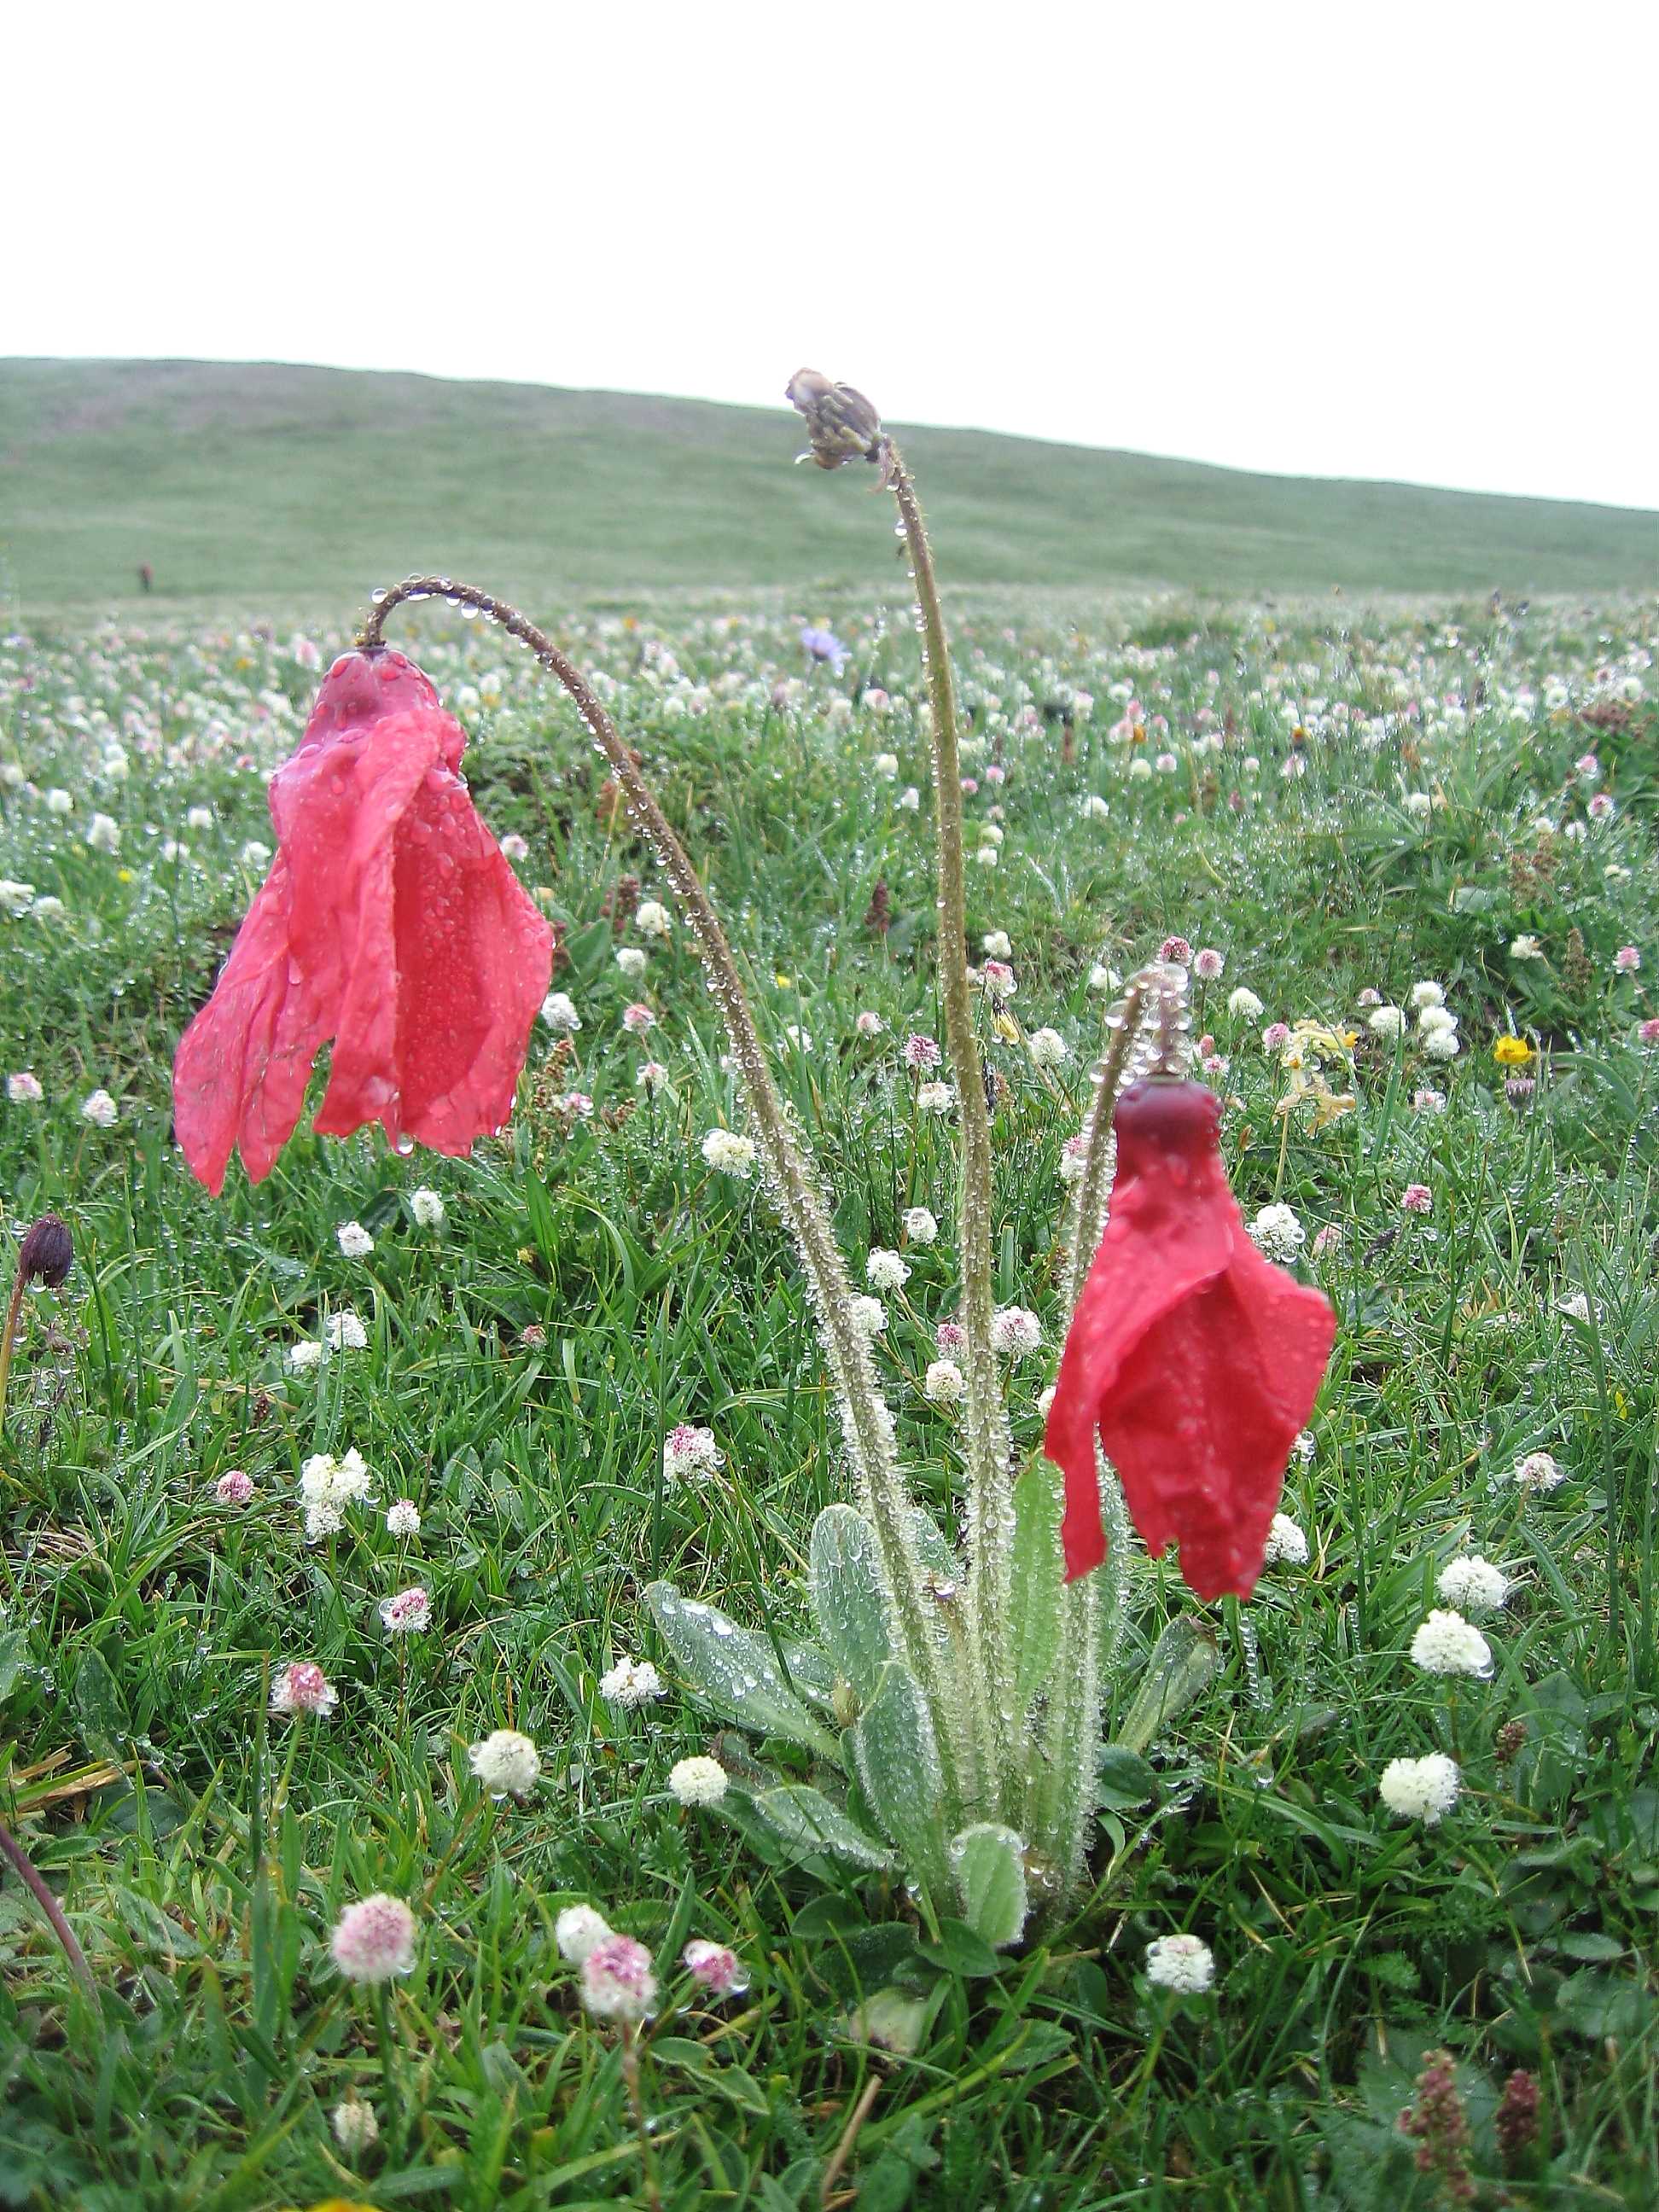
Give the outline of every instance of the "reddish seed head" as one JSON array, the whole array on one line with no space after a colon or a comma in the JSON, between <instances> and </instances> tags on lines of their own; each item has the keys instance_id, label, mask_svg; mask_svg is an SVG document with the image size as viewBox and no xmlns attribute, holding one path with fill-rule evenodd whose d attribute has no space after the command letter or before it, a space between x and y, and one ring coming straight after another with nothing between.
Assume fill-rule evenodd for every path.
<instances>
[{"instance_id":1,"label":"reddish seed head","mask_svg":"<svg viewBox=\"0 0 1659 2212\"><path fill-rule=\"evenodd\" d=\"M74 1255L70 1230L58 1215L49 1212L37 1218L25 1236L19 1251L18 1271L25 1281L39 1281L53 1289L60 1288L67 1279Z\"/></svg>"},{"instance_id":2,"label":"reddish seed head","mask_svg":"<svg viewBox=\"0 0 1659 2212\"><path fill-rule=\"evenodd\" d=\"M1334 1334L1334 1316L1326 1298L1263 1259L1251 1242L1222 1168L1217 1141L1220 1103L1203 1085L1155 1077L1126 1090L1114 1115L1118 1152L1109 1222L1067 1336L1046 1436L1046 1450L1066 1477L1063 1536L1068 1580L1088 1571L1106 1556L1096 1462L1096 1434L1121 1479L1131 1517L1154 1557L1176 1540L1183 1575L1200 1598L1250 1595L1260 1572L1289 1454L1312 1408Z\"/></svg>"}]
</instances>

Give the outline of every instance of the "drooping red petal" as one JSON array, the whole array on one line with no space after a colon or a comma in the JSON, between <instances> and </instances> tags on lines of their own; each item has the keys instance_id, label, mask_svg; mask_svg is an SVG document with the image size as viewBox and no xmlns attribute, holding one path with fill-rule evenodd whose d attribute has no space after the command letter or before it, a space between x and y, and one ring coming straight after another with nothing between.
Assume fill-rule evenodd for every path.
<instances>
[{"instance_id":1,"label":"drooping red petal","mask_svg":"<svg viewBox=\"0 0 1659 2212\"><path fill-rule=\"evenodd\" d=\"M394 1143L407 1136L456 1154L506 1120L533 1021L550 977L552 936L478 817L457 771L466 738L422 674L401 655L386 652L343 655L326 677L299 749L272 781L270 805L280 849L209 1001L185 1033L174 1061L175 1127L191 1169L216 1194L236 1145L253 1181L266 1174L296 1123L318 1048L335 1039L331 1079L315 1127L338 1134L379 1120Z\"/></svg>"},{"instance_id":2,"label":"drooping red petal","mask_svg":"<svg viewBox=\"0 0 1659 2212\"><path fill-rule=\"evenodd\" d=\"M1109 1218L1066 1341L1045 1446L1066 1478L1064 1538L1068 1579L1096 1567L1105 1556L1095 1454L1096 1431L1121 1478L1130 1516L1155 1557L1176 1540L1184 1576L1199 1596L1249 1595L1258 1576L1289 1453L1316 1395L1334 1337L1334 1317L1326 1299L1267 1261L1252 1245L1223 1172L1214 1135L1220 1109L1201 1086L1152 1082L1126 1091L1115 1117L1120 1151Z\"/></svg>"}]
</instances>

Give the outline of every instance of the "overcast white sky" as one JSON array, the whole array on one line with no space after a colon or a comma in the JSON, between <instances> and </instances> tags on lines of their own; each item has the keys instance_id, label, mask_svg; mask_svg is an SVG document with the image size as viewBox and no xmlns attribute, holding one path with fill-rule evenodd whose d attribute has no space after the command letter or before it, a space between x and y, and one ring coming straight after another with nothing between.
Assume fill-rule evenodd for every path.
<instances>
[{"instance_id":1,"label":"overcast white sky","mask_svg":"<svg viewBox=\"0 0 1659 2212\"><path fill-rule=\"evenodd\" d=\"M972 425L1286 472L1374 477L1659 507L1653 307L1655 8L1453 0L1255 5L829 4L432 5L92 3L9 11L5 40L0 354L273 359L693 395L774 406L803 362L864 388L890 419Z\"/></svg>"}]
</instances>

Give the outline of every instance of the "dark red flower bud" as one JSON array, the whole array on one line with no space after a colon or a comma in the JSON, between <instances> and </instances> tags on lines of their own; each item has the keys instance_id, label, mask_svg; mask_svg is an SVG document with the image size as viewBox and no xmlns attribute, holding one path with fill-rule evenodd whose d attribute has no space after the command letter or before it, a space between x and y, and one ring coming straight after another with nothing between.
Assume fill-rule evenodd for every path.
<instances>
[{"instance_id":1,"label":"dark red flower bud","mask_svg":"<svg viewBox=\"0 0 1659 2212\"><path fill-rule=\"evenodd\" d=\"M1068 1333L1046 1434L1046 1452L1065 1472L1064 1546L1068 1580L1091 1571L1106 1556L1094 1446L1096 1431L1121 1482L1131 1519L1155 1558L1175 1540L1185 1578L1200 1598L1250 1595L1259 1574L1290 1451L1312 1407L1334 1337L1334 1315L1326 1298L1265 1260L1252 1243L1224 1176L1217 1139L1220 1104L1201 1085L1154 1077L1127 1089L1115 1111L1117 1156L1109 1222Z\"/></svg>"},{"instance_id":2,"label":"dark red flower bud","mask_svg":"<svg viewBox=\"0 0 1659 2212\"><path fill-rule=\"evenodd\" d=\"M272 780L269 800L279 850L209 1000L181 1039L174 1063L175 1130L192 1171L216 1194L235 1146L254 1182L266 1175L296 1125L318 1049L333 1040L330 1082L314 1124L320 1133L345 1134L378 1120L394 1144L410 1139L456 1156L507 1120L534 1019L550 983L553 936L475 810L459 769L466 737L422 673L398 652L377 648L343 655L325 677L299 749Z\"/></svg>"},{"instance_id":3,"label":"dark red flower bud","mask_svg":"<svg viewBox=\"0 0 1659 2212\"><path fill-rule=\"evenodd\" d=\"M38 1218L25 1235L19 1250L18 1273L25 1282L38 1280L53 1290L61 1287L70 1273L73 1258L71 1234L64 1221L56 1213L47 1212Z\"/></svg>"}]
</instances>

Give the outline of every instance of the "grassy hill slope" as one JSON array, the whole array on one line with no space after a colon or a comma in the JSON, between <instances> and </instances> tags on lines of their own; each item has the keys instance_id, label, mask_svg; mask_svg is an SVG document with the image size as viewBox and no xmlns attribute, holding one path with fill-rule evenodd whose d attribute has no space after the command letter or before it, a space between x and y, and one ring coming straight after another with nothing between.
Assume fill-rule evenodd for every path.
<instances>
[{"instance_id":1,"label":"grassy hill slope","mask_svg":"<svg viewBox=\"0 0 1659 2212\"><path fill-rule=\"evenodd\" d=\"M0 587L25 613L91 611L133 599L140 562L153 565L158 593L149 610L347 605L413 568L442 568L538 605L665 590L779 586L796 592L872 580L884 520L860 483L789 465L801 441L791 414L623 395L270 364L0 361ZM1648 513L1378 484L1261 477L1182 462L969 432L921 428L905 433L952 582L1071 588L1156 583L1199 592L1573 592L1650 586L1659 575L1659 516Z\"/></svg>"}]
</instances>

